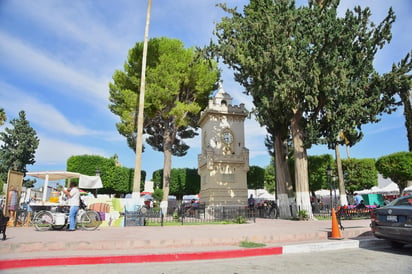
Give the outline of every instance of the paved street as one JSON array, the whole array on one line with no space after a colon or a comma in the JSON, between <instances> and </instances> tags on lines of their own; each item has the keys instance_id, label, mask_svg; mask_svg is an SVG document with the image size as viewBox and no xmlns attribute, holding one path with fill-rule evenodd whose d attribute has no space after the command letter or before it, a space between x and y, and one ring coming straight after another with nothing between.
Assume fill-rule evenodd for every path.
<instances>
[{"instance_id":1,"label":"paved street","mask_svg":"<svg viewBox=\"0 0 412 274\"><path fill-rule=\"evenodd\" d=\"M125 264L86 265L26 268L3 271L3 273L28 273L33 274L37 273L41 274L46 273L84 273L97 274L104 273L144 273L149 274L153 273L176 274L194 273L198 274L207 273L281 273L339 273L345 274L357 272L357 274L368 273L393 273L402 274L412 273L412 245L406 246L403 249L395 250L391 248L385 242L381 241L373 248L368 248L346 249L330 251L325 251L297 254L290 254L255 257L249 257L233 259L209 260L156 263Z\"/></svg>"},{"instance_id":2,"label":"paved street","mask_svg":"<svg viewBox=\"0 0 412 274\"><path fill-rule=\"evenodd\" d=\"M320 265L330 266L331 262L335 263L342 262L341 267L348 269L351 263L365 263L376 255L370 250L379 245L387 245L385 241L372 238L369 225L371 220L348 220L343 222L345 229L342 233L343 240L329 239L331 228L331 221L302 221L257 219L256 223L247 224L150 227L102 227L95 231L79 231L68 233L64 231L51 231L39 232L31 228L11 227L8 231L8 239L0 244L0 268L3 273L41 273L53 271L62 271L66 273L102 273L103 269L107 273L189 273L193 267L196 273L248 273L299 272L306 271L311 274ZM388 249L378 254L390 253L387 262L412 260L409 255L393 253ZM239 246L242 241L264 243L265 247L252 249ZM343 249L349 254L357 254L348 257L339 254ZM409 248L404 252L410 252ZM385 261L383 256L381 262Z\"/></svg>"}]
</instances>

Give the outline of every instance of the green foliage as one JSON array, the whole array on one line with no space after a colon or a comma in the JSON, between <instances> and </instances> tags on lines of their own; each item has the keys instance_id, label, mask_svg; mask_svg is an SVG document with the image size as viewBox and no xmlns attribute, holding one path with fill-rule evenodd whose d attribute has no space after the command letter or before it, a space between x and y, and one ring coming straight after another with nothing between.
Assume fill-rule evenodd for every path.
<instances>
[{"instance_id":1,"label":"green foliage","mask_svg":"<svg viewBox=\"0 0 412 274\"><path fill-rule=\"evenodd\" d=\"M161 202L163 198L163 190L159 188L158 188L156 189L155 189L152 195L153 198L157 201Z\"/></svg>"},{"instance_id":2,"label":"green foliage","mask_svg":"<svg viewBox=\"0 0 412 274\"><path fill-rule=\"evenodd\" d=\"M270 193L274 193L275 191L276 180L275 169L274 164L272 159L270 166L269 164L265 169L264 180L264 188Z\"/></svg>"},{"instance_id":3,"label":"green foliage","mask_svg":"<svg viewBox=\"0 0 412 274\"><path fill-rule=\"evenodd\" d=\"M197 169L182 168L172 169L170 174L170 190L169 195L175 195L178 199L182 199L183 195L199 194L200 190L200 177L197 172ZM153 180L155 187L162 188L163 174L163 170L158 170L153 173Z\"/></svg>"},{"instance_id":4,"label":"green foliage","mask_svg":"<svg viewBox=\"0 0 412 274\"><path fill-rule=\"evenodd\" d=\"M151 38L148 44L146 79L144 132L148 137L146 141L156 150L163 151L167 148L176 156L182 156L186 154L188 147L182 140L192 138L198 134L193 130L198 127L197 122L199 112L207 105L208 97L215 88L219 75L216 63L207 61L202 58L191 48L185 49L183 43L179 40L163 37L159 38ZM124 71L117 70L113 75L113 83L109 83L110 93L110 110L121 119L117 126L120 134L126 137L130 148L135 149L136 119L138 97L140 92L140 84L143 42L139 42L129 52L128 59L124 65ZM167 146L165 142L170 142Z\"/></svg>"},{"instance_id":5,"label":"green foliage","mask_svg":"<svg viewBox=\"0 0 412 274\"><path fill-rule=\"evenodd\" d=\"M4 194L3 191L4 183L2 179L0 177L0 195Z\"/></svg>"},{"instance_id":6,"label":"green foliage","mask_svg":"<svg viewBox=\"0 0 412 274\"><path fill-rule=\"evenodd\" d=\"M342 160L342 166L344 175L345 187L346 191L352 195L355 190L369 189L373 187L378 185L378 173L376 168L374 159L358 159L350 158L352 159Z\"/></svg>"},{"instance_id":7,"label":"green foliage","mask_svg":"<svg viewBox=\"0 0 412 274\"><path fill-rule=\"evenodd\" d=\"M71 156L67 161L67 170L70 171L92 176L96 175L96 169L99 169L101 178L103 185L103 189L98 190L99 193L114 194L123 194L132 192L133 184L134 169L118 166L115 158L106 158L95 155L79 155L77 156ZM141 180L145 182L146 173L145 171L141 171Z\"/></svg>"},{"instance_id":8,"label":"green foliage","mask_svg":"<svg viewBox=\"0 0 412 274\"><path fill-rule=\"evenodd\" d=\"M329 183L329 179L327 173L328 166L329 168L330 166L333 170L333 166L334 160L331 154L324 154L326 155L312 156L308 156L309 183L310 189L311 191L315 191L321 189L330 189Z\"/></svg>"},{"instance_id":9,"label":"green foliage","mask_svg":"<svg viewBox=\"0 0 412 274\"><path fill-rule=\"evenodd\" d=\"M0 126L2 126L7 119L7 116L3 108L0 108Z\"/></svg>"},{"instance_id":10,"label":"green foliage","mask_svg":"<svg viewBox=\"0 0 412 274\"><path fill-rule=\"evenodd\" d=\"M237 216L234 221L235 223L239 224L243 224L247 223L247 219L246 221L245 217L241 216Z\"/></svg>"},{"instance_id":11,"label":"green foliage","mask_svg":"<svg viewBox=\"0 0 412 274\"><path fill-rule=\"evenodd\" d=\"M408 181L412 180L412 152L398 152L379 158L376 163L376 167L379 172L386 178L390 178L393 182L397 183L401 192L407 185Z\"/></svg>"},{"instance_id":12,"label":"green foliage","mask_svg":"<svg viewBox=\"0 0 412 274\"><path fill-rule=\"evenodd\" d=\"M306 210L299 210L297 214L298 219L301 220L308 220L309 218L309 216Z\"/></svg>"},{"instance_id":13,"label":"green foliage","mask_svg":"<svg viewBox=\"0 0 412 274\"><path fill-rule=\"evenodd\" d=\"M195 131L198 127L198 118L200 111L207 106L209 96L216 88L219 72L216 61L207 60L192 48L186 49L180 40L163 37L150 39L148 43L145 89L143 132L147 137L146 141L153 149L164 153L164 176L162 184L166 200L169 193L171 162L172 156L185 156L190 147L183 141L199 134ZM120 118L117 128L120 134L126 137L130 148L135 149L137 125L136 118L138 111L137 99L140 94L141 66L142 62L143 42L137 44L129 52L128 59L124 66L124 71L116 70L113 76L113 83L109 83L110 101L109 109Z\"/></svg>"},{"instance_id":14,"label":"green foliage","mask_svg":"<svg viewBox=\"0 0 412 274\"><path fill-rule=\"evenodd\" d=\"M267 128L273 142L276 138L288 141L289 125L294 133L294 149L296 168L296 189L305 190L308 170L304 168L306 160L306 149L314 144L325 143L333 149L337 142L347 142L336 138L342 131L352 145L362 137L361 126L367 123L380 121L377 116L385 112L391 113L398 104L394 96L400 89L397 79L410 73L410 60L396 70L380 76L374 69L373 63L376 52L391 40L391 26L396 18L391 8L381 23L375 24L370 21L371 13L370 9L357 7L352 11L348 9L343 17L337 15L338 0L322 1L310 1L308 6L296 7L293 1L252 0L244 8L242 13L223 4L218 5L229 15L216 24L217 44L212 44L209 48L213 54L222 57L225 63L235 70L235 80L245 87L247 93L252 95L259 122ZM409 87L410 82L404 81L405 85Z\"/></svg>"},{"instance_id":15,"label":"green foliage","mask_svg":"<svg viewBox=\"0 0 412 274\"><path fill-rule=\"evenodd\" d=\"M412 70L412 50L410 53L401 60L397 65L393 64L391 73L385 74L385 79L381 80L389 87L386 87L394 92L398 92L400 98L403 104L405 120L405 126L406 126L409 151L412 152L412 104L410 95L412 87L412 73L409 72Z\"/></svg>"},{"instance_id":16,"label":"green foliage","mask_svg":"<svg viewBox=\"0 0 412 274\"><path fill-rule=\"evenodd\" d=\"M163 174L163 169L159 169L159 170L154 171L152 175L152 180L154 184L154 188L162 188Z\"/></svg>"},{"instance_id":17,"label":"green foliage","mask_svg":"<svg viewBox=\"0 0 412 274\"><path fill-rule=\"evenodd\" d=\"M14 128L5 128L4 132L0 132L0 142L2 142L0 149L0 177L5 183L7 176L8 170L15 170L25 174L27 171L26 166L35 164L35 153L39 144L39 140L36 131L31 127L29 122L26 118L25 111L19 111L19 119L13 119L9 122ZM23 185L27 187L31 187L33 183L32 181L24 181Z\"/></svg>"},{"instance_id":18,"label":"green foliage","mask_svg":"<svg viewBox=\"0 0 412 274\"><path fill-rule=\"evenodd\" d=\"M246 241L242 241L239 246L245 248L257 248L266 246L266 244L260 243L250 242Z\"/></svg>"},{"instance_id":19,"label":"green foliage","mask_svg":"<svg viewBox=\"0 0 412 274\"><path fill-rule=\"evenodd\" d=\"M265 169L262 168L258 166L250 166L250 168L248 172L247 173L247 185L248 189L262 189L264 188L265 178Z\"/></svg>"}]
</instances>

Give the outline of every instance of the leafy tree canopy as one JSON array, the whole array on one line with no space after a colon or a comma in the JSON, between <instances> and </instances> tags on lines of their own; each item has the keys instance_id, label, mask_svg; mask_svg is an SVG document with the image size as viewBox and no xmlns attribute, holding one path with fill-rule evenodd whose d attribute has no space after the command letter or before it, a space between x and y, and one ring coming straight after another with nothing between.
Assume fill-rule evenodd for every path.
<instances>
[{"instance_id":1,"label":"leafy tree canopy","mask_svg":"<svg viewBox=\"0 0 412 274\"><path fill-rule=\"evenodd\" d=\"M144 132L149 137L145 140L156 150L164 152L166 136L170 134L172 143L170 147L173 155L182 156L186 154L188 146L182 141L187 138L193 138L197 133L193 130L197 128L198 113L206 106L209 94L215 89L219 74L216 63L200 58L193 48L185 49L183 43L179 40L163 37L149 39L148 48L146 78ZM113 83L109 83L110 93L110 110L119 117L121 121L117 124L118 132L127 138L129 146L134 150L136 137L136 116L138 112L138 100L140 92L141 65L142 61L143 42L137 44L129 52L128 59L124 66L124 71L116 70L113 76Z\"/></svg>"},{"instance_id":2,"label":"leafy tree canopy","mask_svg":"<svg viewBox=\"0 0 412 274\"><path fill-rule=\"evenodd\" d=\"M271 164L265 168L264 184L264 188L270 193L274 193L275 192L276 184L276 177L275 166L273 162L273 158L272 157Z\"/></svg>"},{"instance_id":3,"label":"leafy tree canopy","mask_svg":"<svg viewBox=\"0 0 412 274\"><path fill-rule=\"evenodd\" d=\"M352 158L347 160L342 160L342 165L344 176L345 188L348 194L352 194L358 190L369 189L373 187L378 185L378 172L375 166L375 159L356 159Z\"/></svg>"},{"instance_id":4,"label":"leafy tree canopy","mask_svg":"<svg viewBox=\"0 0 412 274\"><path fill-rule=\"evenodd\" d=\"M235 79L245 87L247 93L253 95L253 100L259 120L271 130L277 125L282 131L279 136L290 126L293 137L296 171L296 189L298 206L310 212L308 189L307 159L306 150L314 144L325 143L334 149L338 134L343 130L353 143L361 139L361 125L378 121L377 115L386 112L390 113L398 104L394 96L399 91L396 81L383 81L394 76L392 72L382 76L377 73L373 67L374 56L391 38L391 26L395 19L394 12L390 8L387 16L380 24L375 24L370 21L371 13L370 9L357 7L352 11L348 10L344 17L338 17L337 10L340 0L310 1L308 6L296 7L293 0L252 0L244 8L242 13L223 4L219 6L231 16L223 18L216 26L217 45L211 45L211 51L218 56L223 57L224 62L235 70Z\"/></svg>"},{"instance_id":5,"label":"leafy tree canopy","mask_svg":"<svg viewBox=\"0 0 412 274\"><path fill-rule=\"evenodd\" d=\"M103 189L99 189L97 193L116 194L123 194L132 192L134 169L119 166L116 157L108 158L96 155L78 155L76 156L71 156L67 161L67 171L76 172L87 175L92 176L96 175L96 170L100 170L100 175L103 185ZM141 171L141 179L144 184L146 175L146 171Z\"/></svg>"},{"instance_id":6,"label":"leafy tree canopy","mask_svg":"<svg viewBox=\"0 0 412 274\"><path fill-rule=\"evenodd\" d=\"M170 190L169 195L175 195L178 199L182 199L183 195L187 195L198 194L200 191L200 177L198 174L197 169L181 168L175 168L171 170L170 181ZM155 188L162 188L163 174L163 169L153 172L153 179Z\"/></svg>"},{"instance_id":7,"label":"leafy tree canopy","mask_svg":"<svg viewBox=\"0 0 412 274\"><path fill-rule=\"evenodd\" d=\"M379 172L386 178L390 178L393 182L397 183L401 192L407 186L407 182L412 180L412 152L398 152L379 158L376 163L376 167Z\"/></svg>"},{"instance_id":8,"label":"leafy tree canopy","mask_svg":"<svg viewBox=\"0 0 412 274\"><path fill-rule=\"evenodd\" d=\"M308 156L309 183L310 189L312 191L323 189L328 189L330 188L329 184L329 180L327 172L328 168L331 168L333 173L334 168L333 163L334 160L331 154L324 154L326 155L312 156Z\"/></svg>"},{"instance_id":9,"label":"leafy tree canopy","mask_svg":"<svg viewBox=\"0 0 412 274\"><path fill-rule=\"evenodd\" d=\"M2 142L0 149L0 175L4 181L6 181L8 170L15 170L26 174L27 171L26 166L35 164L35 153L39 144L39 140L36 131L31 127L29 122L26 118L26 115L24 111L19 111L19 119L12 119L10 122L13 128L5 128L4 132L0 132L0 140ZM35 183L32 181L23 181L24 186L30 187Z\"/></svg>"},{"instance_id":10,"label":"leafy tree canopy","mask_svg":"<svg viewBox=\"0 0 412 274\"><path fill-rule=\"evenodd\" d=\"M250 168L248 172L247 173L247 185L248 189L263 189L265 184L265 169L262 168L258 166L250 166Z\"/></svg>"}]
</instances>

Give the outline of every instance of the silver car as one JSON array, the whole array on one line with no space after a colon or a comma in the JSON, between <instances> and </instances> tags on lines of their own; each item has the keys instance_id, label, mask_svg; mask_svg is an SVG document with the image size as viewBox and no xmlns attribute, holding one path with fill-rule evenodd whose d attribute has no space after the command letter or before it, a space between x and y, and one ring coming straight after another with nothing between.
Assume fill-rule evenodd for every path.
<instances>
[{"instance_id":1,"label":"silver car","mask_svg":"<svg viewBox=\"0 0 412 274\"><path fill-rule=\"evenodd\" d=\"M375 237L390 240L393 247L401 247L408 243L412 243L412 195L408 195L399 198L393 201L386 206L375 209L372 213L371 229Z\"/></svg>"}]
</instances>

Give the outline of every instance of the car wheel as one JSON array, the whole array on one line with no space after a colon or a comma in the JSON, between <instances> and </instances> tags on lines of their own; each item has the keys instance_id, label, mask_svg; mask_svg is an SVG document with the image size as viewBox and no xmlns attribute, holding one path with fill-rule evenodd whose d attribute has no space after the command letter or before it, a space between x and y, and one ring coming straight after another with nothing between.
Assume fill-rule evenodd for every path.
<instances>
[{"instance_id":1,"label":"car wheel","mask_svg":"<svg viewBox=\"0 0 412 274\"><path fill-rule=\"evenodd\" d=\"M391 241L391 246L394 248L401 248L406 244L399 242L395 241Z\"/></svg>"}]
</instances>

